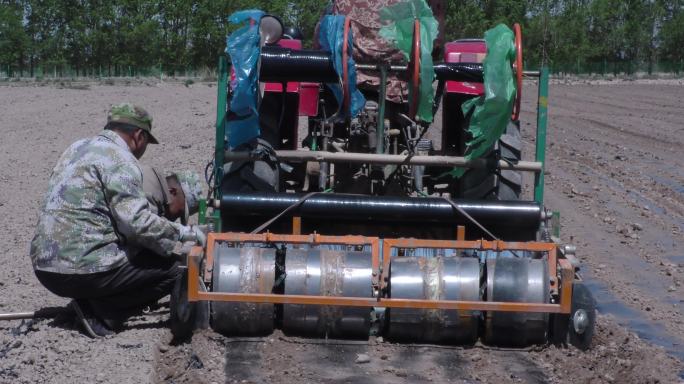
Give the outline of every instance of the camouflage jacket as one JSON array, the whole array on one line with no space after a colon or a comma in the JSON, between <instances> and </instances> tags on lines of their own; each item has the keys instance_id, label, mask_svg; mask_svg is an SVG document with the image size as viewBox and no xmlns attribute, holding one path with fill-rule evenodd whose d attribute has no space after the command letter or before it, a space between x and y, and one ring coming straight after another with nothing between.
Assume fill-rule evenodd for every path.
<instances>
[{"instance_id":1,"label":"camouflage jacket","mask_svg":"<svg viewBox=\"0 0 684 384\"><path fill-rule=\"evenodd\" d=\"M150 211L149 205L142 188L142 177L138 162L122 138L114 131L104 131L95 137L77 141L62 154L53 170L30 249L30 255L35 269L67 274L95 273L112 269L119 266L138 249L147 248L161 255L169 255L180 236L189 229L160 217Z\"/></svg>"}]
</instances>

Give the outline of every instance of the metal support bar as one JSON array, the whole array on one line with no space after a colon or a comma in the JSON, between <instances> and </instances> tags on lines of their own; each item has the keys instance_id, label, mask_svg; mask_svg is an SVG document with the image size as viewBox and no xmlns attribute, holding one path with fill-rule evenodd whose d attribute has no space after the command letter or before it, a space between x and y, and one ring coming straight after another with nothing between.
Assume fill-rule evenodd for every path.
<instances>
[{"instance_id":1,"label":"metal support bar","mask_svg":"<svg viewBox=\"0 0 684 384\"><path fill-rule=\"evenodd\" d=\"M207 200L203 198L201 198L200 200L199 198L198 219L198 224L202 225L206 224L207 204Z\"/></svg>"},{"instance_id":2,"label":"metal support bar","mask_svg":"<svg viewBox=\"0 0 684 384\"><path fill-rule=\"evenodd\" d=\"M376 139L376 154L384 154L385 128L385 114L386 104L387 70L387 66L380 66L380 90L379 107L377 120Z\"/></svg>"},{"instance_id":3,"label":"metal support bar","mask_svg":"<svg viewBox=\"0 0 684 384\"><path fill-rule=\"evenodd\" d=\"M364 64L356 63L356 69L366 71L375 71L380 72L382 65L370 64ZM388 71L394 73L406 72L408 67L405 65L388 65Z\"/></svg>"},{"instance_id":4,"label":"metal support bar","mask_svg":"<svg viewBox=\"0 0 684 384\"><path fill-rule=\"evenodd\" d=\"M300 216L296 216L292 217L292 234L295 235L301 235L301 225L302 225Z\"/></svg>"},{"instance_id":5,"label":"metal support bar","mask_svg":"<svg viewBox=\"0 0 684 384\"><path fill-rule=\"evenodd\" d=\"M356 67L358 70L379 72L382 64L377 65L375 64L361 64L357 63ZM407 71L407 65L390 65L388 69L393 73L402 73ZM540 77L541 71L526 70L522 72L524 77ZM435 71L438 72L443 68L448 68L448 65L455 63L436 63L435 66L439 68ZM482 65L478 63L473 63L469 64L467 63L463 64L459 63L459 65L470 65L474 68L478 68ZM513 69L514 74L516 69Z\"/></svg>"},{"instance_id":6,"label":"metal support bar","mask_svg":"<svg viewBox=\"0 0 684 384\"><path fill-rule=\"evenodd\" d=\"M275 151L275 155L279 161L303 162L307 161L341 163L372 164L413 165L440 166L462 168L489 169L492 165L485 159L476 159L468 160L463 157L449 156L412 156L398 155L318 151L281 150ZM501 160L496 165L498 169L537 172L542 170L542 164L538 162L520 161L516 163L512 163ZM226 151L224 157L226 162L235 161L258 160L260 155L251 152L239 151Z\"/></svg>"},{"instance_id":7,"label":"metal support bar","mask_svg":"<svg viewBox=\"0 0 684 384\"><path fill-rule=\"evenodd\" d=\"M2 313L0 313L0 321L15 320L29 319L50 318L54 318L60 314L68 311L67 307L50 307L46 308L43 308L36 311L28 312Z\"/></svg>"},{"instance_id":8,"label":"metal support bar","mask_svg":"<svg viewBox=\"0 0 684 384\"><path fill-rule=\"evenodd\" d=\"M465 241L465 226L461 225L457 226L457 241Z\"/></svg>"},{"instance_id":9,"label":"metal support bar","mask_svg":"<svg viewBox=\"0 0 684 384\"><path fill-rule=\"evenodd\" d=\"M226 62L226 58L223 54L219 56L218 72L219 76L218 80L217 93L216 133L215 142L214 167L213 166L214 176L214 183L215 187L214 196L221 196L220 189L223 173L223 169L225 148L226 136L227 90L228 85L227 80L228 74L228 70Z\"/></svg>"},{"instance_id":10,"label":"metal support bar","mask_svg":"<svg viewBox=\"0 0 684 384\"><path fill-rule=\"evenodd\" d=\"M467 301L435 300L405 299L379 298L341 297L325 296L240 293L197 292L192 301L202 300L211 301L222 301L260 303L319 305L354 307L410 308L429 309L464 310L477 311L523 312L562 313L563 308L558 304L503 302Z\"/></svg>"},{"instance_id":11,"label":"metal support bar","mask_svg":"<svg viewBox=\"0 0 684 384\"><path fill-rule=\"evenodd\" d=\"M543 204L544 188L544 172L543 172L545 160L547 120L548 94L548 67L543 66L541 70L538 88L537 126L536 145L536 154L535 159L542 167L541 171L535 174L535 180L534 195L535 201L541 205Z\"/></svg>"},{"instance_id":12,"label":"metal support bar","mask_svg":"<svg viewBox=\"0 0 684 384\"><path fill-rule=\"evenodd\" d=\"M31 319L35 318L35 312L17 312L15 313L4 313L0 314L0 320L14 320L27 319Z\"/></svg>"},{"instance_id":13,"label":"metal support bar","mask_svg":"<svg viewBox=\"0 0 684 384\"><path fill-rule=\"evenodd\" d=\"M572 302L572 286L574 282L574 268L568 259L559 259L558 264L561 270L561 292L560 303L561 309L560 313L568 314L571 312Z\"/></svg>"}]
</instances>

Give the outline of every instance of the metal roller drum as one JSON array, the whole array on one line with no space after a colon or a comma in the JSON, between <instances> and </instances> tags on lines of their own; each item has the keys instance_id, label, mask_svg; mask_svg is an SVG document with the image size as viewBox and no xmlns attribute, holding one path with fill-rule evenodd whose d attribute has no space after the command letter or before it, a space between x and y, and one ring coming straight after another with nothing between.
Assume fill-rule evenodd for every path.
<instances>
[{"instance_id":1,"label":"metal roller drum","mask_svg":"<svg viewBox=\"0 0 684 384\"><path fill-rule=\"evenodd\" d=\"M310 250L288 249L285 262L286 276L284 286L284 294L356 297L372 297L372 269L370 253L312 249ZM346 307L286 304L283 307L283 320L282 329L286 334L310 337L348 338L365 339L369 334L371 309L362 307Z\"/></svg>"},{"instance_id":2,"label":"metal roller drum","mask_svg":"<svg viewBox=\"0 0 684 384\"><path fill-rule=\"evenodd\" d=\"M392 298L443 300L461 300L476 301L480 300L479 288L480 278L480 265L477 258L442 257L427 258L419 257L398 257L391 260L390 269L390 294ZM478 334L478 315L470 311L409 309L390 308L388 315L387 336L392 340L453 344L471 344L476 341Z\"/></svg>"},{"instance_id":3,"label":"metal roller drum","mask_svg":"<svg viewBox=\"0 0 684 384\"><path fill-rule=\"evenodd\" d=\"M235 248L217 244L215 250L212 280L212 291L217 292L244 293L271 293L274 285L275 275L275 249L269 248L257 248L253 247ZM261 336L270 334L274 327L274 304L268 304L226 302L211 302L211 325L214 330L225 335L238 336Z\"/></svg>"},{"instance_id":4,"label":"metal roller drum","mask_svg":"<svg viewBox=\"0 0 684 384\"><path fill-rule=\"evenodd\" d=\"M499 258L492 260L487 260L487 282L486 293L487 301L498 301L540 303L549 303L550 299L548 264L547 260L524 258ZM524 346L545 343L547 339L549 314L543 313L487 312L485 327L485 341L490 344L509 346Z\"/></svg>"}]
</instances>

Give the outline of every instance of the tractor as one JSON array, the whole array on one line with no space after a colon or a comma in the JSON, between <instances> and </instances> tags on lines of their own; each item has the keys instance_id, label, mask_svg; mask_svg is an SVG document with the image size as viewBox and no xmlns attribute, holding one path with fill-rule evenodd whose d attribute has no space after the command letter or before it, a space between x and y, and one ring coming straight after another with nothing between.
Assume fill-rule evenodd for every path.
<instances>
[{"instance_id":1,"label":"tractor","mask_svg":"<svg viewBox=\"0 0 684 384\"><path fill-rule=\"evenodd\" d=\"M574 246L559 244L559 215L543 205L548 92L548 70L524 71L521 26L504 27L503 47L511 51L495 64L495 46L487 39L463 39L433 47L435 22L429 9L394 20L396 31L403 31L403 51L387 41L375 45L379 54L369 54L366 26L354 15L333 12L320 20L314 49L303 49L303 42L286 33L280 18L253 11L233 15L245 25L229 37L227 52L219 61L215 153L206 173L211 193L201 203L199 222L209 227L207 247L194 247L187 258L187 273L172 297L172 329L177 337L186 337L205 312L212 329L228 336L264 336L279 328L288 336L365 339L376 334L397 342L473 345L479 341L488 345L519 347L546 343L571 344L584 350L590 346L595 322L595 301L581 280ZM491 68L503 68L511 97L500 110L483 109L500 117L498 131L476 157L471 148L478 137L472 128L477 111L463 106L488 104L498 75ZM538 81L535 161L523 161L520 116L523 84ZM522 172L534 173L533 198L524 200ZM423 0L398 3L415 10Z\"/></svg>"}]
</instances>

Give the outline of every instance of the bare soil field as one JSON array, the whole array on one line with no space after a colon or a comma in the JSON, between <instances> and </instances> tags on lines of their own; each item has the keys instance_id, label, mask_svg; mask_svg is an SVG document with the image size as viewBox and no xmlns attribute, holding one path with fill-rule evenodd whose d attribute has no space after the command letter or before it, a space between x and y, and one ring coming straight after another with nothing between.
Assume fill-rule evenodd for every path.
<instances>
[{"instance_id":1,"label":"bare soil field","mask_svg":"<svg viewBox=\"0 0 684 384\"><path fill-rule=\"evenodd\" d=\"M67 323L51 319L0 322L0 383L263 383L275 382L320 383L479 383L681 383L684 370L684 248L681 244L684 232L684 87L675 80L667 82L627 82L575 83L553 82L550 94L546 205L561 212L562 241L576 245L585 276L598 301L600 314L594 344L589 352L543 345L525 350L503 350L484 347L460 348L426 345L398 345L373 337L367 342L302 339L287 337L278 332L266 338L246 339L226 338L209 330L198 332L188 344L172 345L167 323L168 309L162 306L130 320L122 333L100 340L90 340ZM140 83L133 85L76 84L0 86L0 218L0 312L26 311L64 306L68 300L51 295L35 279L27 252L49 175L58 156L74 140L96 134L104 125L107 108L125 99L144 105L154 117L155 134L163 144L150 147L142 160L165 169L191 169L202 171L213 150L216 87L211 84ZM532 83L526 85L523 115L523 136L533 142L536 89ZM358 354L367 354L368 363L356 363ZM526 146L526 158L533 158L533 145Z\"/></svg>"}]
</instances>

